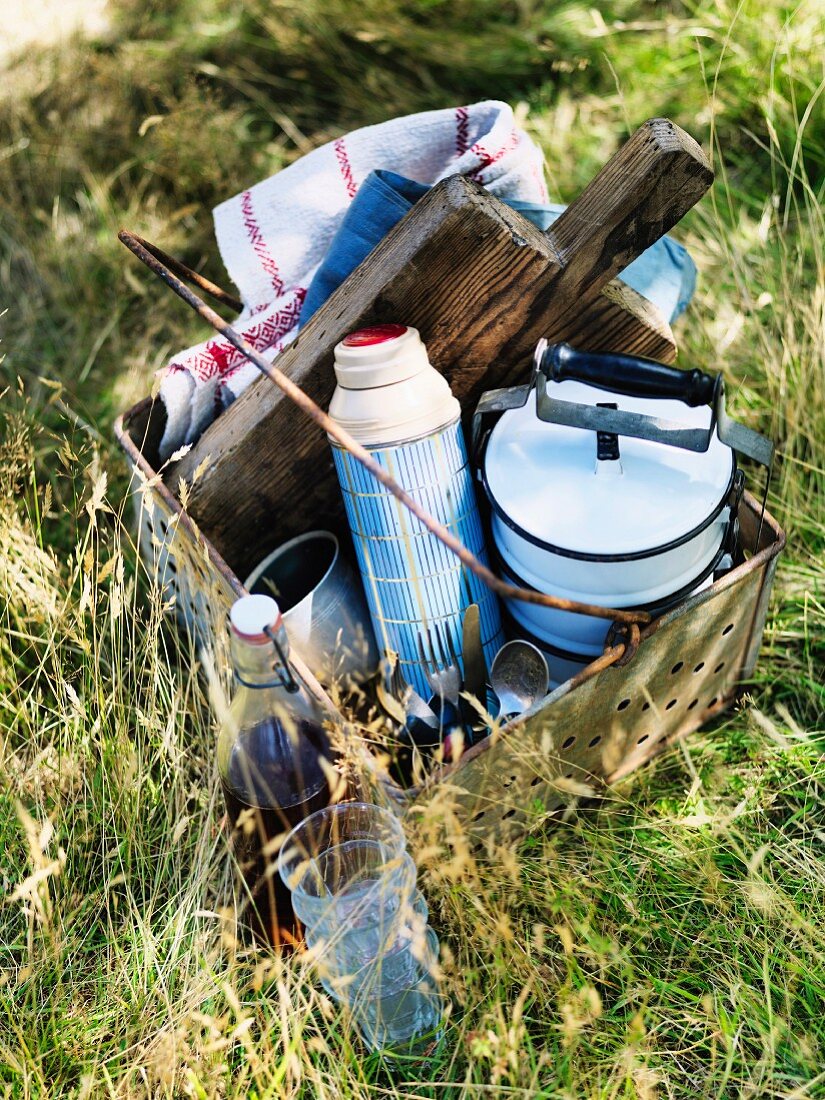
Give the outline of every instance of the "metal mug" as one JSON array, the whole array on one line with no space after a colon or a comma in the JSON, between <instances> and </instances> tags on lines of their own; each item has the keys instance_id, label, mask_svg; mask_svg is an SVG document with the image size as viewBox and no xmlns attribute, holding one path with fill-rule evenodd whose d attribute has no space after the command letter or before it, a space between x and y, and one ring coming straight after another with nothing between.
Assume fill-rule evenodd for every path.
<instances>
[{"instance_id":1,"label":"metal mug","mask_svg":"<svg viewBox=\"0 0 825 1100\"><path fill-rule=\"evenodd\" d=\"M366 603L358 576L340 551L339 541L333 533L325 531L311 531L286 542L271 553L246 577L245 586L249 593L271 595L278 602L290 642L318 678L325 683L363 680L375 671L379 660Z\"/></svg>"}]
</instances>

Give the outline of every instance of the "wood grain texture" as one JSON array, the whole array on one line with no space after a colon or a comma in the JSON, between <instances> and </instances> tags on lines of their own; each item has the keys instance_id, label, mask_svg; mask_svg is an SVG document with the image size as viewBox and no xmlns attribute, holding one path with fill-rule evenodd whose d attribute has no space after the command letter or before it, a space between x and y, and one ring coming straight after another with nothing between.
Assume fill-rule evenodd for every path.
<instances>
[{"instance_id":1,"label":"wood grain texture","mask_svg":"<svg viewBox=\"0 0 825 1100\"><path fill-rule=\"evenodd\" d=\"M425 196L327 302L279 359L279 367L325 409L334 389L333 346L350 330L365 324L399 321L419 327L433 362L448 379L465 412L470 412L483 390L524 380L536 341L543 336L592 350L617 350L672 362L675 352L670 329L651 305L613 277L668 229L700 198L713 177L697 144L666 121L653 120L634 135L546 235L466 178L452 176ZM275 387L263 379L252 386L207 431L167 478L175 487L180 477L191 483L187 510L241 576L274 544L309 528L339 523L343 510L326 440ZM201 475L193 482L194 471L203 464Z\"/></svg>"}]
</instances>

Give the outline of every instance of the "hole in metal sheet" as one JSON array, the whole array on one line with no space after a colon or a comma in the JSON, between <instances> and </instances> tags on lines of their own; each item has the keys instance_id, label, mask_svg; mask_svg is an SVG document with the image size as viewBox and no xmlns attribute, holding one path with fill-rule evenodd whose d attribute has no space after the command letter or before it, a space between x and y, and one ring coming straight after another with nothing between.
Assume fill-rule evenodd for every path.
<instances>
[{"instance_id":1,"label":"hole in metal sheet","mask_svg":"<svg viewBox=\"0 0 825 1100\"><path fill-rule=\"evenodd\" d=\"M673 666L671 670L671 674L677 674L683 667L684 662L680 661Z\"/></svg>"},{"instance_id":2,"label":"hole in metal sheet","mask_svg":"<svg viewBox=\"0 0 825 1100\"><path fill-rule=\"evenodd\" d=\"M647 740L649 736L648 734L643 734L637 741L637 745L640 745Z\"/></svg>"},{"instance_id":3,"label":"hole in metal sheet","mask_svg":"<svg viewBox=\"0 0 825 1100\"><path fill-rule=\"evenodd\" d=\"M672 709L677 703L678 699L674 698L668 702L665 709L668 710Z\"/></svg>"},{"instance_id":4,"label":"hole in metal sheet","mask_svg":"<svg viewBox=\"0 0 825 1100\"><path fill-rule=\"evenodd\" d=\"M700 672L704 667L705 662L701 661L695 666L695 667L693 671L696 673Z\"/></svg>"},{"instance_id":5,"label":"hole in metal sheet","mask_svg":"<svg viewBox=\"0 0 825 1100\"><path fill-rule=\"evenodd\" d=\"M508 819L515 815L516 811L515 807L511 809L502 815L502 820Z\"/></svg>"},{"instance_id":6,"label":"hole in metal sheet","mask_svg":"<svg viewBox=\"0 0 825 1100\"><path fill-rule=\"evenodd\" d=\"M720 672L724 667L725 663L726 662L722 661L713 670L715 674Z\"/></svg>"},{"instance_id":7,"label":"hole in metal sheet","mask_svg":"<svg viewBox=\"0 0 825 1100\"><path fill-rule=\"evenodd\" d=\"M575 742L576 738L572 736L567 738L561 746L563 750L568 748L572 746Z\"/></svg>"},{"instance_id":8,"label":"hole in metal sheet","mask_svg":"<svg viewBox=\"0 0 825 1100\"><path fill-rule=\"evenodd\" d=\"M618 705L616 710L621 711L625 709L630 705L631 701L629 698L623 699Z\"/></svg>"},{"instance_id":9,"label":"hole in metal sheet","mask_svg":"<svg viewBox=\"0 0 825 1100\"><path fill-rule=\"evenodd\" d=\"M592 748L596 746L601 740L601 735L597 735L590 741L588 747Z\"/></svg>"},{"instance_id":10,"label":"hole in metal sheet","mask_svg":"<svg viewBox=\"0 0 825 1100\"><path fill-rule=\"evenodd\" d=\"M689 705L688 704L687 710L691 710L695 708L699 701L698 698L694 698Z\"/></svg>"},{"instance_id":11,"label":"hole in metal sheet","mask_svg":"<svg viewBox=\"0 0 825 1100\"><path fill-rule=\"evenodd\" d=\"M730 623L722 630L722 635L725 636L729 634L734 628L734 623Z\"/></svg>"}]
</instances>

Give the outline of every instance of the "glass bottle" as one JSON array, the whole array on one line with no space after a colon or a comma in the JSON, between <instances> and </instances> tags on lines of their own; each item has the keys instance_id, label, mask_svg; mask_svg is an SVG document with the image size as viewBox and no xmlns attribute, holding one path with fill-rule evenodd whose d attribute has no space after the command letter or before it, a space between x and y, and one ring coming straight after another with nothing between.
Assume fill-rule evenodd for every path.
<instances>
[{"instance_id":1,"label":"glass bottle","mask_svg":"<svg viewBox=\"0 0 825 1100\"><path fill-rule=\"evenodd\" d=\"M277 873L278 842L300 821L330 803L335 777L333 766L336 758L322 724L323 714L315 700L295 678L288 664L289 645L276 601L266 595L249 595L236 601L230 615L230 647L236 690L218 738L218 767L233 835L234 850L249 894L248 918L255 936L277 948L296 943L301 933L292 909L290 894Z\"/></svg>"}]
</instances>

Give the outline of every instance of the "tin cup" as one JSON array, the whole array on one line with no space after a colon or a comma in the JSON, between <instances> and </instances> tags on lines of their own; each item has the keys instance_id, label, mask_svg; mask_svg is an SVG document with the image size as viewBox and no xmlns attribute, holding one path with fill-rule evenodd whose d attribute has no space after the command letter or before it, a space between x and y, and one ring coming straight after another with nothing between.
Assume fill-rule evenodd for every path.
<instances>
[{"instance_id":1,"label":"tin cup","mask_svg":"<svg viewBox=\"0 0 825 1100\"><path fill-rule=\"evenodd\" d=\"M368 610L359 578L341 553L338 539L332 532L311 531L284 543L267 556L250 574L244 583L249 593L270 595L278 602L290 642L318 678L325 683L364 680L376 670L379 660Z\"/></svg>"}]
</instances>

